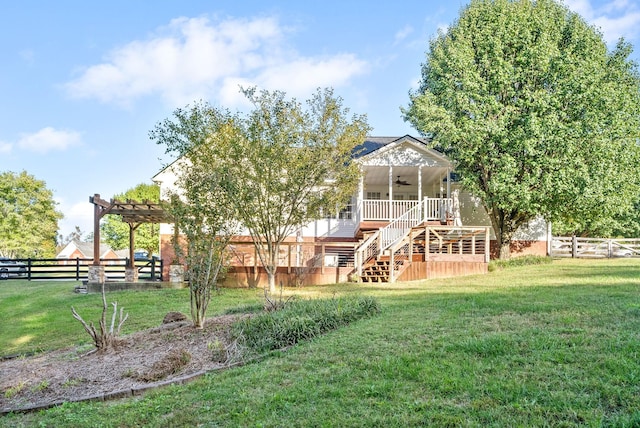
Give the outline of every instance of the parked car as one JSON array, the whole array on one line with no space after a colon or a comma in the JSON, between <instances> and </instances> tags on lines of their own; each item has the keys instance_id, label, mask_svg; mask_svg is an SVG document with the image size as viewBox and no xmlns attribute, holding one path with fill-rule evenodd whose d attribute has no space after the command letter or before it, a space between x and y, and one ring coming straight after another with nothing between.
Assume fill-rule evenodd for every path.
<instances>
[{"instance_id":1,"label":"parked car","mask_svg":"<svg viewBox=\"0 0 640 428\"><path fill-rule=\"evenodd\" d=\"M7 258L0 258L0 280L4 280L8 279L10 275L25 276L27 273L27 268L25 264L21 262Z\"/></svg>"},{"instance_id":2,"label":"parked car","mask_svg":"<svg viewBox=\"0 0 640 428\"><path fill-rule=\"evenodd\" d=\"M134 253L134 260L138 260L145 261L149 260L148 253L146 250L135 250Z\"/></svg>"}]
</instances>

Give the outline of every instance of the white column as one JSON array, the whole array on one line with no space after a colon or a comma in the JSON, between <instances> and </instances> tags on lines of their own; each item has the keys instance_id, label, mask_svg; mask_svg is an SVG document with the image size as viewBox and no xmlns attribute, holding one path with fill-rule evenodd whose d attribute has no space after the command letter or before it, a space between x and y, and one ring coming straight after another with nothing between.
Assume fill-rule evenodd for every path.
<instances>
[{"instance_id":1,"label":"white column","mask_svg":"<svg viewBox=\"0 0 640 428\"><path fill-rule=\"evenodd\" d=\"M426 210L425 203L423 200L422 193L422 166L418 166L418 204L422 206L422 221L425 221L426 214ZM412 242L412 240L409 241Z\"/></svg>"},{"instance_id":2,"label":"white column","mask_svg":"<svg viewBox=\"0 0 640 428\"><path fill-rule=\"evenodd\" d=\"M363 211L362 213L363 208L364 192L364 171L361 170L360 178L358 185L358 190L356 206L356 221L361 223L363 216Z\"/></svg>"},{"instance_id":3,"label":"white column","mask_svg":"<svg viewBox=\"0 0 640 428\"><path fill-rule=\"evenodd\" d=\"M392 211L393 189L393 168L391 164L389 164L389 168L388 187L388 200L389 198L388 205L388 217L389 221L393 221Z\"/></svg>"},{"instance_id":4,"label":"white column","mask_svg":"<svg viewBox=\"0 0 640 428\"><path fill-rule=\"evenodd\" d=\"M422 166L419 166L418 169L418 199L421 203L422 199Z\"/></svg>"},{"instance_id":5,"label":"white column","mask_svg":"<svg viewBox=\"0 0 640 428\"><path fill-rule=\"evenodd\" d=\"M447 170L447 198L451 198L451 175L449 167Z\"/></svg>"}]
</instances>

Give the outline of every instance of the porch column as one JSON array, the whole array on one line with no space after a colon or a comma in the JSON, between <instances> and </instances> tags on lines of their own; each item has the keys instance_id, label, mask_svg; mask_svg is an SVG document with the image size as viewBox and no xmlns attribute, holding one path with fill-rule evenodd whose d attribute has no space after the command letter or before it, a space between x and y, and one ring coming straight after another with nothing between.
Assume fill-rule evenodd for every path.
<instances>
[{"instance_id":1,"label":"porch column","mask_svg":"<svg viewBox=\"0 0 640 428\"><path fill-rule=\"evenodd\" d=\"M451 198L451 187L450 183L451 181L451 173L450 168L447 168L447 198Z\"/></svg>"},{"instance_id":2,"label":"porch column","mask_svg":"<svg viewBox=\"0 0 640 428\"><path fill-rule=\"evenodd\" d=\"M364 172L361 168L361 172L358 184L358 191L356 207L356 220L358 223L362 221L363 215L363 211L362 213L363 208L364 192Z\"/></svg>"},{"instance_id":3,"label":"porch column","mask_svg":"<svg viewBox=\"0 0 640 428\"><path fill-rule=\"evenodd\" d=\"M388 183L388 195L389 193L388 200L388 217L389 221L393 220L392 210L393 206L393 201L392 203L393 197L393 168L391 164L389 164Z\"/></svg>"},{"instance_id":4,"label":"porch column","mask_svg":"<svg viewBox=\"0 0 640 428\"><path fill-rule=\"evenodd\" d=\"M422 166L419 166L418 169L418 200L421 204L422 202Z\"/></svg>"}]
</instances>

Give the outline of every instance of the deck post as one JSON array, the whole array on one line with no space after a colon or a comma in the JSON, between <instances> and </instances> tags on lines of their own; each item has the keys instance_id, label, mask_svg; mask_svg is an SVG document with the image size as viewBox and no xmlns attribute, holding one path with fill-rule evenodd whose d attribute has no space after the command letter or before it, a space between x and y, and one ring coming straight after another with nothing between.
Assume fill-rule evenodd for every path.
<instances>
[{"instance_id":1,"label":"deck post","mask_svg":"<svg viewBox=\"0 0 640 428\"><path fill-rule=\"evenodd\" d=\"M429 262L430 254L430 228L425 226L425 261Z\"/></svg>"},{"instance_id":2,"label":"deck post","mask_svg":"<svg viewBox=\"0 0 640 428\"><path fill-rule=\"evenodd\" d=\"M485 262L489 264L490 258L490 228L486 226L485 231Z\"/></svg>"}]
</instances>

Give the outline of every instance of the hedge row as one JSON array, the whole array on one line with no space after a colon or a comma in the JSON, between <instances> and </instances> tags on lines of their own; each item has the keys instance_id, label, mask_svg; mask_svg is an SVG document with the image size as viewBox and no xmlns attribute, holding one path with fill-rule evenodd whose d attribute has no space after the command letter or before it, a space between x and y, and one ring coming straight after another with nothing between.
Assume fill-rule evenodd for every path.
<instances>
[{"instance_id":1,"label":"hedge row","mask_svg":"<svg viewBox=\"0 0 640 428\"><path fill-rule=\"evenodd\" d=\"M380 308L378 302L372 297L352 297L348 298L319 299L309 300L295 300L290 302L281 310L264 313L238 321L233 326L232 332L233 336L251 350L258 352L264 352L284 348L295 344L302 340L310 339L359 319L369 317L379 312Z\"/></svg>"}]
</instances>

